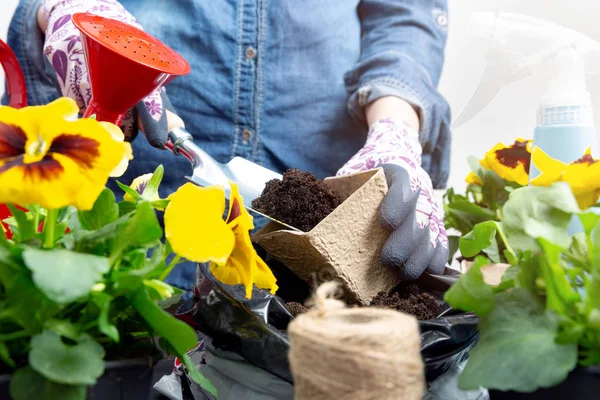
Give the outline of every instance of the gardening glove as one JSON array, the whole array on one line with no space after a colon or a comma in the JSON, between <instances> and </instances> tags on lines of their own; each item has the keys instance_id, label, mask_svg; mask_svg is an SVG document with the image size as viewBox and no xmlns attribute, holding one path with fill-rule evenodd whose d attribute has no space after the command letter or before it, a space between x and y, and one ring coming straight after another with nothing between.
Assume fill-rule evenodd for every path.
<instances>
[{"instance_id":1,"label":"gardening glove","mask_svg":"<svg viewBox=\"0 0 600 400\"><path fill-rule=\"evenodd\" d=\"M74 99L80 108L80 113L84 113L92 97L88 72L79 30L75 26L71 19L72 15L79 12L86 12L127 23L137 28L142 29L133 16L116 0L42 0L41 19L47 27L45 33L44 52L57 75L57 79L62 95ZM133 108L127 112L121 127L124 133L126 140L131 141L137 136L138 129L142 130L151 145L158 148L163 148L167 139L167 121L162 99L166 94L164 90L158 89L152 93Z\"/></svg>"},{"instance_id":2,"label":"gardening glove","mask_svg":"<svg viewBox=\"0 0 600 400\"><path fill-rule=\"evenodd\" d=\"M381 207L380 220L383 227L392 231L382 250L381 257L382 263L388 267L398 269L402 280L416 280L425 271L434 274L443 274L448 256L448 241L440 209L435 201L431 179L421 165L421 156L422 150L417 132L400 119L386 119L373 124L370 128L365 146L341 168L337 176L383 167L386 176L389 189Z\"/></svg>"}]
</instances>

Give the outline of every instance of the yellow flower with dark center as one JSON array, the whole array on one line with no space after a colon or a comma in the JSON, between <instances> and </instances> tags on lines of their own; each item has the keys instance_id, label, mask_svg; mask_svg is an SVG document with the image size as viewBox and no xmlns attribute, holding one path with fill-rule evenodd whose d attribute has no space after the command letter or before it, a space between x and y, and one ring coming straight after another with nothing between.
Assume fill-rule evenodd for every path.
<instances>
[{"instance_id":1,"label":"yellow flower with dark center","mask_svg":"<svg viewBox=\"0 0 600 400\"><path fill-rule=\"evenodd\" d=\"M576 198L581 209L585 210L595 204L598 200L600 196L600 160L592 158L591 151L589 147L585 154L579 159L569 164L564 163L551 157L538 147L533 150L532 161L540 172L539 176L531 181L531 184L537 186L549 186L558 181L568 182L574 195Z\"/></svg>"},{"instance_id":2,"label":"yellow flower with dark center","mask_svg":"<svg viewBox=\"0 0 600 400\"><path fill-rule=\"evenodd\" d=\"M518 138L513 144L509 146L499 143L486 153L480 164L484 169L493 171L503 179L510 182L515 182L522 186L528 185L532 145L530 140ZM472 172L466 177L466 182L470 184L482 185L481 178Z\"/></svg>"},{"instance_id":3,"label":"yellow flower with dark center","mask_svg":"<svg viewBox=\"0 0 600 400\"><path fill-rule=\"evenodd\" d=\"M201 188L188 182L169 197L170 202L165 211L165 234L175 253L191 261L198 262L210 262L210 270L218 280L229 285L244 284L246 291L246 297L251 298L253 284L262 289L268 289L274 294L277 290L276 279L270 269L258 255L252 245L249 231L254 228L253 219L243 206L243 200L235 184L231 183L231 193L227 218L223 220L225 208L225 197L223 188L217 186Z\"/></svg>"},{"instance_id":4,"label":"yellow flower with dark center","mask_svg":"<svg viewBox=\"0 0 600 400\"><path fill-rule=\"evenodd\" d=\"M153 175L153 174L149 173L140 176L134 179L131 184L130 187L134 190L140 195L144 194L144 192L149 182ZM129 194L125 192L123 199L125 201L131 202L135 203L137 201ZM161 200L157 191L152 197L153 198L147 199L150 201Z\"/></svg>"},{"instance_id":5,"label":"yellow flower with dark center","mask_svg":"<svg viewBox=\"0 0 600 400\"><path fill-rule=\"evenodd\" d=\"M72 99L61 98L45 106L37 106L15 109L6 106L0 108L0 203L12 203L24 206L32 204L36 204L47 209L56 209L70 205L74 206L81 210L90 210L103 189L110 174L117 175L116 169L124 170L123 161L131 157L131 147L119 138L120 129L112 124L103 123L90 119L77 119L78 107Z\"/></svg>"}]
</instances>

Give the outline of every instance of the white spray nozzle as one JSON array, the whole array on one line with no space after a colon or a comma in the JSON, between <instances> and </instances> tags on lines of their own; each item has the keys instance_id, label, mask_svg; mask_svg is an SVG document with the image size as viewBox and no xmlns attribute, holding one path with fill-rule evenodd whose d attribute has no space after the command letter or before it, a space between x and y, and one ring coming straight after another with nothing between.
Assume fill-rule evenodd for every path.
<instances>
[{"instance_id":1,"label":"white spray nozzle","mask_svg":"<svg viewBox=\"0 0 600 400\"><path fill-rule=\"evenodd\" d=\"M536 74L550 74L548 90L542 99L541 108L552 105L575 106L589 109L585 117L586 122L591 116L591 108L589 104L589 95L585 88L585 75L600 73L600 43L579 32L539 19L517 14L506 13L478 12L472 14L469 30L472 35L485 39L488 44L486 55L488 62L484 75L470 102L452 126L455 128L462 125L479 113L495 96L504 86Z\"/></svg>"}]
</instances>

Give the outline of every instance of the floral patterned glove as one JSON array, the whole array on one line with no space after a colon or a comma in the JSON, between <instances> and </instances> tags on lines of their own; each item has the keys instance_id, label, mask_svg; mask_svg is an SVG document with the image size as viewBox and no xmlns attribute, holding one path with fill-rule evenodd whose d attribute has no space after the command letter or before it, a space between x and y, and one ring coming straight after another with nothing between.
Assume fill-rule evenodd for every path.
<instances>
[{"instance_id":1,"label":"floral patterned glove","mask_svg":"<svg viewBox=\"0 0 600 400\"><path fill-rule=\"evenodd\" d=\"M62 95L74 99L80 108L81 114L85 111L92 97L88 73L79 30L75 26L71 19L72 15L79 12L89 12L104 17L121 21L142 29L133 16L116 0L43 0L41 7L42 17L47 24L45 35L44 52L56 73ZM167 120L165 111L162 104L162 96L166 96L164 91L156 90L127 113L121 128L125 134L126 139L130 141L134 139L138 131L138 121L149 143L155 147L163 148L167 139Z\"/></svg>"},{"instance_id":2,"label":"floral patterned glove","mask_svg":"<svg viewBox=\"0 0 600 400\"><path fill-rule=\"evenodd\" d=\"M392 231L382 251L381 259L384 265L399 269L402 280L415 280L425 271L435 274L443 273L448 257L448 241L440 209L435 201L431 179L421 166L421 149L418 133L400 119L386 119L373 124L370 128L365 146L345 165L339 170L338 175L343 175L383 167L388 182L389 190L382 204L380 217L382 225Z\"/></svg>"}]
</instances>

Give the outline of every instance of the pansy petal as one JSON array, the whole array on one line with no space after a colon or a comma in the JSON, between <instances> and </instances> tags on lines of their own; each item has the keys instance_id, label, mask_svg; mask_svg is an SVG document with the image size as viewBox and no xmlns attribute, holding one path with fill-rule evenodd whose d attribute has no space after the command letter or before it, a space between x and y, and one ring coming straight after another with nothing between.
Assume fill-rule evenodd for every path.
<instances>
[{"instance_id":1,"label":"pansy petal","mask_svg":"<svg viewBox=\"0 0 600 400\"><path fill-rule=\"evenodd\" d=\"M41 107L33 108L33 111L43 113L43 117L60 118L70 121L73 121L77 119L79 112L79 108L75 100L68 97L61 97L46 105Z\"/></svg>"},{"instance_id":2,"label":"pansy petal","mask_svg":"<svg viewBox=\"0 0 600 400\"><path fill-rule=\"evenodd\" d=\"M133 159L133 151L130 143L125 142L125 137L121 129L117 126L111 123L105 122L100 122L100 124L111 136L114 140L123 144L124 150L123 157L118 165L113 169L109 175L111 177L119 177L123 175L126 171L129 165L129 161Z\"/></svg>"},{"instance_id":3,"label":"pansy petal","mask_svg":"<svg viewBox=\"0 0 600 400\"><path fill-rule=\"evenodd\" d=\"M147 185L153 174L149 172L148 174L144 174L134 179L130 185L131 188L141 195L143 194L145 190ZM125 193L122 200L129 202L137 202L132 196L127 193ZM159 198L157 193L156 199L151 200L158 200Z\"/></svg>"},{"instance_id":4,"label":"pansy petal","mask_svg":"<svg viewBox=\"0 0 600 400\"><path fill-rule=\"evenodd\" d=\"M229 263L221 265L214 263L210 263L210 270L214 277L221 282L228 285L234 286L242 283L241 277L237 269L233 265Z\"/></svg>"},{"instance_id":5,"label":"pansy petal","mask_svg":"<svg viewBox=\"0 0 600 400\"><path fill-rule=\"evenodd\" d=\"M133 159L133 151L130 143L123 142L124 152L123 157L118 165L110 172L109 177L121 177L125 173L129 166L129 161Z\"/></svg>"},{"instance_id":6,"label":"pansy petal","mask_svg":"<svg viewBox=\"0 0 600 400\"><path fill-rule=\"evenodd\" d=\"M491 170L495 172L502 178L511 182L516 182L523 186L528 185L531 155L528 149L528 141L518 140L513 144L509 146L500 143L485 154L485 161Z\"/></svg>"},{"instance_id":7,"label":"pansy petal","mask_svg":"<svg viewBox=\"0 0 600 400\"><path fill-rule=\"evenodd\" d=\"M0 143L0 147L6 149L6 146L11 145L17 134L20 137L25 137L25 142L31 138L35 138L37 131L36 121L28 116L22 109L18 110L7 106L0 106L0 137L2 137L2 143ZM21 138L18 143L22 155L25 149L25 143L24 144ZM3 154L0 154L0 159L4 158Z\"/></svg>"},{"instance_id":8,"label":"pansy petal","mask_svg":"<svg viewBox=\"0 0 600 400\"><path fill-rule=\"evenodd\" d=\"M467 176L465 180L468 184L472 184L476 185L481 186L482 184L481 178L476 174L472 172L470 172L468 176Z\"/></svg>"},{"instance_id":9,"label":"pansy petal","mask_svg":"<svg viewBox=\"0 0 600 400\"><path fill-rule=\"evenodd\" d=\"M165 233L175 253L191 261L198 262L214 261L219 264L225 264L234 248L235 240L234 234L222 218L225 206L224 192L221 187L207 187L203 188L187 183L178 189L170 198L170 202L166 209L164 218L165 222Z\"/></svg>"},{"instance_id":10,"label":"pansy petal","mask_svg":"<svg viewBox=\"0 0 600 400\"><path fill-rule=\"evenodd\" d=\"M551 157L540 148L536 146L532 153L532 162L540 172L540 175L531 181L531 184L535 186L549 186L555 182L560 181L563 174L567 166L568 165Z\"/></svg>"},{"instance_id":11,"label":"pansy petal","mask_svg":"<svg viewBox=\"0 0 600 400\"><path fill-rule=\"evenodd\" d=\"M258 288L263 289L268 289L273 295L277 292L278 288L277 283L276 285L277 280L273 274L271 270L265 262L257 255L255 259L256 265L256 272L254 278L254 283Z\"/></svg>"},{"instance_id":12,"label":"pansy petal","mask_svg":"<svg viewBox=\"0 0 600 400\"><path fill-rule=\"evenodd\" d=\"M238 226L248 231L254 229L253 217L248 212L244 206L243 198L240 194L237 184L229 181L231 190L229 204L229 209L227 218L227 222L230 226L233 229Z\"/></svg>"},{"instance_id":13,"label":"pansy petal","mask_svg":"<svg viewBox=\"0 0 600 400\"><path fill-rule=\"evenodd\" d=\"M237 270L240 278L239 284L244 285L246 298L250 299L252 296L252 292L253 284L252 277L253 273L243 261L242 262L243 258L237 257L231 257L227 264L227 268L233 268Z\"/></svg>"},{"instance_id":14,"label":"pansy petal","mask_svg":"<svg viewBox=\"0 0 600 400\"><path fill-rule=\"evenodd\" d=\"M13 203L21 205L36 204L48 209L55 209L71 205L83 209L90 209L103 188L103 185L89 185L86 177L82 175L76 163L67 157L59 155L45 157L38 162L24 165L22 157L13 160L0 166L0 203Z\"/></svg>"}]
</instances>

